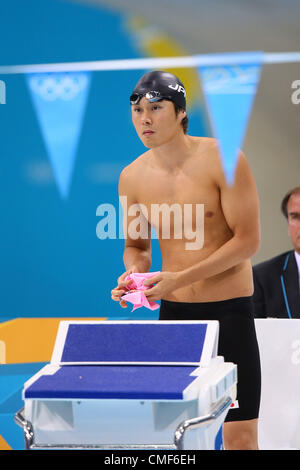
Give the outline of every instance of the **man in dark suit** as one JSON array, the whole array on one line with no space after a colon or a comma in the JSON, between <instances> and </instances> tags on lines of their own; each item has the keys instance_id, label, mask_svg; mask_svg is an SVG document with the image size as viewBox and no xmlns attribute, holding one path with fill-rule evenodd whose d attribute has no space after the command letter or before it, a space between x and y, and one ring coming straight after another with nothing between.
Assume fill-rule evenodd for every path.
<instances>
[{"instance_id":1,"label":"man in dark suit","mask_svg":"<svg viewBox=\"0 0 300 470\"><path fill-rule=\"evenodd\" d=\"M300 186L288 192L281 202L281 209L288 222L288 232L294 249L286 252L253 267L254 291L255 318L262 318L270 317L281 318L300 318Z\"/></svg>"}]
</instances>

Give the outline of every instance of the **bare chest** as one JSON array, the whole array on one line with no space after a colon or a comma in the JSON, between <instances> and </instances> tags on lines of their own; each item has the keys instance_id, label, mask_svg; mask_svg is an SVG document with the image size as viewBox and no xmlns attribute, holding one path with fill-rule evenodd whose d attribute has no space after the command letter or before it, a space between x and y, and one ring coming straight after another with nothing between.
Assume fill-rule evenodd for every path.
<instances>
[{"instance_id":1,"label":"bare chest","mask_svg":"<svg viewBox=\"0 0 300 470\"><path fill-rule=\"evenodd\" d=\"M141 175L137 185L137 193L138 201L144 216L151 225L155 228L167 224L174 230L179 229L184 223L189 224L191 228L195 229L197 218L202 217L210 223L220 215L220 202L219 191L211 177L204 171L202 172L192 168L172 174L167 174L166 172L155 169L148 169Z\"/></svg>"}]
</instances>

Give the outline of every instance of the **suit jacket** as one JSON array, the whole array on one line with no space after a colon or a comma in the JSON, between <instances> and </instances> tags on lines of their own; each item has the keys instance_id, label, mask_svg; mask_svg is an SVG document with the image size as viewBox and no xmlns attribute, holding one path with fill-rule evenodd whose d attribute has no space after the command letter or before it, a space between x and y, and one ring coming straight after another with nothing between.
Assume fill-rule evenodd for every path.
<instances>
[{"instance_id":1,"label":"suit jacket","mask_svg":"<svg viewBox=\"0 0 300 470\"><path fill-rule=\"evenodd\" d=\"M294 251L290 251L279 255L271 259L261 263L253 267L254 291L253 297L255 309L255 318L261 318L271 317L280 318L300 318L300 301L299 280L298 269Z\"/></svg>"}]
</instances>

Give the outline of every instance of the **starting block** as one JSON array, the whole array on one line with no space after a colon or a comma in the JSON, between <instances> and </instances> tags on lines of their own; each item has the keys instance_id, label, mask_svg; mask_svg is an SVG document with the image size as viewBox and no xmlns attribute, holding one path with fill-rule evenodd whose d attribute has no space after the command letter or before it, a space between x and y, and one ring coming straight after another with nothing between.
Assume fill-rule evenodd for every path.
<instances>
[{"instance_id":1,"label":"starting block","mask_svg":"<svg viewBox=\"0 0 300 470\"><path fill-rule=\"evenodd\" d=\"M24 408L15 414L15 421L24 431L26 449L189 449L219 449L223 424L230 405L236 399L237 366L232 363L225 363L223 357L217 355L219 325L217 321L61 321L59 327L51 361L24 384L23 392Z\"/></svg>"}]
</instances>

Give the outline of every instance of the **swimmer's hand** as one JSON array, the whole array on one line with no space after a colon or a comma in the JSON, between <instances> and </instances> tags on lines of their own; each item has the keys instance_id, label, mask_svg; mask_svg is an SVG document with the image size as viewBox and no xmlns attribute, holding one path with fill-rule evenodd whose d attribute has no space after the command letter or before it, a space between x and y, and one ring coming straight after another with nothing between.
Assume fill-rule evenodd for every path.
<instances>
[{"instance_id":1,"label":"swimmer's hand","mask_svg":"<svg viewBox=\"0 0 300 470\"><path fill-rule=\"evenodd\" d=\"M119 301L122 308L126 308L128 306L126 301L121 298L124 294L130 290L129 284L133 281L131 280L125 280L126 276L127 276L135 272L138 272L138 269L134 266L133 265L130 269L125 272L119 277L117 281L118 285L113 289L111 291L111 296L112 300L117 301Z\"/></svg>"},{"instance_id":2,"label":"swimmer's hand","mask_svg":"<svg viewBox=\"0 0 300 470\"><path fill-rule=\"evenodd\" d=\"M179 273L175 272L170 272L164 271L148 279L143 282L144 286L154 286L144 291L145 296L147 297L148 301L152 301L159 300L163 298L168 294L174 290L180 287L179 282ZM155 286L152 285L155 284Z\"/></svg>"}]
</instances>

